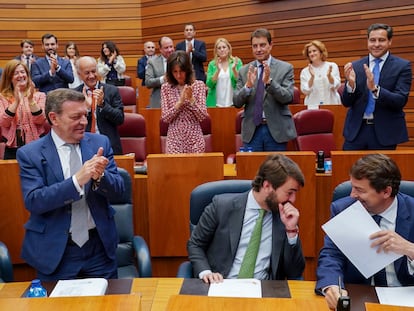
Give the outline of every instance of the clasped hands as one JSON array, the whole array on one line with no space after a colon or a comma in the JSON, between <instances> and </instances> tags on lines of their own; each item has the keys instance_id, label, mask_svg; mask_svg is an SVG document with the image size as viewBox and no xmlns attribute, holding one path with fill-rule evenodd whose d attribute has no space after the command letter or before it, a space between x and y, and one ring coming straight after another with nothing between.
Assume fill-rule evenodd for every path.
<instances>
[{"instance_id":1,"label":"clasped hands","mask_svg":"<svg viewBox=\"0 0 414 311\"><path fill-rule=\"evenodd\" d=\"M84 86L82 93L84 94L87 103L88 109L91 109L93 101L95 101L95 104L100 107L102 107L104 104L104 95L103 86L102 86L98 89L94 89L93 92L88 92L86 86Z\"/></svg>"},{"instance_id":2,"label":"clasped hands","mask_svg":"<svg viewBox=\"0 0 414 311\"><path fill-rule=\"evenodd\" d=\"M246 87L248 88L252 88L255 84L257 77L258 72L258 68L252 65L250 65L247 74L247 78ZM267 62L266 61L262 63L264 72L263 71L263 76L262 80L265 85L270 83L270 68Z\"/></svg>"},{"instance_id":3,"label":"clasped hands","mask_svg":"<svg viewBox=\"0 0 414 311\"><path fill-rule=\"evenodd\" d=\"M179 101L176 103L176 107L177 109L181 107L184 103L186 100L190 102L190 104L194 104L195 103L195 99L193 96L193 91L191 86L186 84L183 88L181 92Z\"/></svg>"},{"instance_id":4,"label":"clasped hands","mask_svg":"<svg viewBox=\"0 0 414 311\"><path fill-rule=\"evenodd\" d=\"M90 159L84 162L81 168L75 175L78 182L81 187L90 181L90 179L99 180L103 174L107 165L108 165L109 161L103 154L103 149L104 148L100 147L95 155Z\"/></svg>"},{"instance_id":5,"label":"clasped hands","mask_svg":"<svg viewBox=\"0 0 414 311\"><path fill-rule=\"evenodd\" d=\"M353 67L352 63L346 63L344 67L344 74L350 88L353 89L355 88L356 74L353 68ZM364 64L364 68L367 79L366 82L367 83L367 87L370 91L374 91L376 87L375 85L374 76L370 69L369 69L368 65Z\"/></svg>"}]
</instances>

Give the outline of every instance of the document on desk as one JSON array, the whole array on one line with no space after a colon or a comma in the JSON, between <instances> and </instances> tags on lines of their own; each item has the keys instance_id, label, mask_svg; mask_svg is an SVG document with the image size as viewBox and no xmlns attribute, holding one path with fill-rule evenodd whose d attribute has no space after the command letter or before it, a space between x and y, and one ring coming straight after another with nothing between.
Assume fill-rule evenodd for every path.
<instances>
[{"instance_id":1,"label":"document on desk","mask_svg":"<svg viewBox=\"0 0 414 311\"><path fill-rule=\"evenodd\" d=\"M371 248L372 240L368 237L377 231L381 230L371 216L358 200L356 202L337 215L322 226L322 228L335 244L365 277L368 278L386 266L402 256L393 252L385 253L376 253L377 248Z\"/></svg>"},{"instance_id":2,"label":"document on desk","mask_svg":"<svg viewBox=\"0 0 414 311\"><path fill-rule=\"evenodd\" d=\"M414 286L408 286L406 287L376 287L376 292L380 303L383 304L399 306L414 307L414 302L413 298L414 294Z\"/></svg>"},{"instance_id":3,"label":"document on desk","mask_svg":"<svg viewBox=\"0 0 414 311\"><path fill-rule=\"evenodd\" d=\"M103 278L84 278L86 279L63 280L59 280L50 295L50 297L62 297L85 296L98 296L105 295L106 290L108 286L108 281Z\"/></svg>"},{"instance_id":4,"label":"document on desk","mask_svg":"<svg viewBox=\"0 0 414 311\"><path fill-rule=\"evenodd\" d=\"M261 298L262 296L261 281L256 279L225 279L220 283L211 283L209 289L208 296L223 297L228 297Z\"/></svg>"}]
</instances>

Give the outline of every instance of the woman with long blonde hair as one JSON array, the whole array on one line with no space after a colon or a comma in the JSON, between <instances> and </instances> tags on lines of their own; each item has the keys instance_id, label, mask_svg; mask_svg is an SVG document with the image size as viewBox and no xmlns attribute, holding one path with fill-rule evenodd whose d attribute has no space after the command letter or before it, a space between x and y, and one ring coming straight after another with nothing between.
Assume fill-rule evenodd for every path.
<instances>
[{"instance_id":1,"label":"woman with long blonde hair","mask_svg":"<svg viewBox=\"0 0 414 311\"><path fill-rule=\"evenodd\" d=\"M232 56L232 47L226 38L218 38L215 43L214 52L214 58L208 65L206 84L208 88L207 102L207 107L229 107L233 105L232 96L233 98L233 91L236 87L239 69L243 66L242 61L237 57Z\"/></svg>"},{"instance_id":2,"label":"woman with long blonde hair","mask_svg":"<svg viewBox=\"0 0 414 311\"><path fill-rule=\"evenodd\" d=\"M44 132L44 123L46 119L44 111L46 96L43 92L36 92L34 84L31 79L27 66L19 60L11 60L4 67L0 82L0 120L1 138L6 144L4 159L15 159L17 148L39 138Z\"/></svg>"}]
</instances>

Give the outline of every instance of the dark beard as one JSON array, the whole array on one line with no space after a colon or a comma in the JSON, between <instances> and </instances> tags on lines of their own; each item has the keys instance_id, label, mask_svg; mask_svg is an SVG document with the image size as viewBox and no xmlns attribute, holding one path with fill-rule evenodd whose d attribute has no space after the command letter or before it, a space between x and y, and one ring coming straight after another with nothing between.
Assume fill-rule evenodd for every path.
<instances>
[{"instance_id":1,"label":"dark beard","mask_svg":"<svg viewBox=\"0 0 414 311\"><path fill-rule=\"evenodd\" d=\"M273 192L266 197L265 202L267 206L272 213L279 213L278 202L276 194Z\"/></svg>"}]
</instances>

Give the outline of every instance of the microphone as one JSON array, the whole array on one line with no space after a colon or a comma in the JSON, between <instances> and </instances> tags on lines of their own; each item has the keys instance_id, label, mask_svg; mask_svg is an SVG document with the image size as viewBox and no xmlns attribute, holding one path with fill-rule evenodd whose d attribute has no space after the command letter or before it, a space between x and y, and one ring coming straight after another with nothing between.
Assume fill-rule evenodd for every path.
<instances>
[{"instance_id":1,"label":"microphone","mask_svg":"<svg viewBox=\"0 0 414 311\"><path fill-rule=\"evenodd\" d=\"M339 276L338 280L339 286L339 290L340 296L338 299L338 301L336 311L350 311L350 309L351 301L349 296L343 296L342 293L341 281L341 277Z\"/></svg>"}]
</instances>

